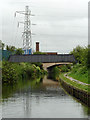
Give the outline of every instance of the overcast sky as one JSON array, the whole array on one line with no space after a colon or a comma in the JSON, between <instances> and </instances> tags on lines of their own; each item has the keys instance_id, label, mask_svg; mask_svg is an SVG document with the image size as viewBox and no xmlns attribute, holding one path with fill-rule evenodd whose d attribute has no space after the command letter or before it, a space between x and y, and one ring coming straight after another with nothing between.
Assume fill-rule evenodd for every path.
<instances>
[{"instance_id":1,"label":"overcast sky","mask_svg":"<svg viewBox=\"0 0 90 120\"><path fill-rule=\"evenodd\" d=\"M34 14L36 15L33 17L31 17L31 22L37 24L37 25L31 27L32 29L32 33L34 33L37 35L33 36L32 37L32 43L33 43L32 47L35 52L35 43L36 41L40 42L40 50L43 51L53 52L64 53L68 53L74 48L78 45L85 46L87 46L88 42L88 0L2 0L2 2L0 4L0 9L2 9L0 13L0 19L2 18L2 23L0 20L0 26L2 25L2 29L0 28L0 38L3 42L9 45L13 45L17 47L23 47L22 37L23 27L24 27L22 23L18 29L17 25L18 21L24 21L24 16L18 14L16 18L14 18L14 15L15 11L22 11L24 10L26 5L28 5L33 15Z\"/></svg>"}]
</instances>

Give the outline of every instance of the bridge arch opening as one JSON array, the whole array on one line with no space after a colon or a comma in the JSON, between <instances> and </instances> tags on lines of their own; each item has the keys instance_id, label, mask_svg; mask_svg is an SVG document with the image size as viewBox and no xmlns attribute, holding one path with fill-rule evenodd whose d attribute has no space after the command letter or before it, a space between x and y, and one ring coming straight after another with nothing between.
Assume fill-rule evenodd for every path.
<instances>
[{"instance_id":1,"label":"bridge arch opening","mask_svg":"<svg viewBox=\"0 0 90 120\"><path fill-rule=\"evenodd\" d=\"M61 65L67 65L72 64L74 63L66 62L61 62L59 63L41 63L43 64L43 68L46 70L50 68L51 67L53 67Z\"/></svg>"}]
</instances>

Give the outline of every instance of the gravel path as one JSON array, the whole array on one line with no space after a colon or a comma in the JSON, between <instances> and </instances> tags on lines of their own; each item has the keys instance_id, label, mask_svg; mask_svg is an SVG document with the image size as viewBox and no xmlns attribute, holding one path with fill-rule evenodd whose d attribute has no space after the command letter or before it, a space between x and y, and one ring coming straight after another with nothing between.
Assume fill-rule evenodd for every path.
<instances>
[{"instance_id":1,"label":"gravel path","mask_svg":"<svg viewBox=\"0 0 90 120\"><path fill-rule=\"evenodd\" d=\"M90 86L90 84L84 83L80 81L68 76L68 74L64 74L64 78L65 77L71 80L72 81L74 81L78 83L83 85L87 85Z\"/></svg>"}]
</instances>

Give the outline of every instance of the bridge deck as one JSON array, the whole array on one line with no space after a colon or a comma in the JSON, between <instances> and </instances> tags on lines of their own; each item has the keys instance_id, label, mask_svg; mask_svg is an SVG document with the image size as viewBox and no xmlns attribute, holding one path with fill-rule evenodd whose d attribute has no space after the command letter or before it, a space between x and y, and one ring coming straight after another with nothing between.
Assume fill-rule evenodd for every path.
<instances>
[{"instance_id":1,"label":"bridge deck","mask_svg":"<svg viewBox=\"0 0 90 120\"><path fill-rule=\"evenodd\" d=\"M72 62L70 63L76 62L76 61L73 55L71 54L59 54L57 55L12 55L10 56L8 61L11 62L32 62L30 63L35 62L48 63L52 63L65 62Z\"/></svg>"}]
</instances>

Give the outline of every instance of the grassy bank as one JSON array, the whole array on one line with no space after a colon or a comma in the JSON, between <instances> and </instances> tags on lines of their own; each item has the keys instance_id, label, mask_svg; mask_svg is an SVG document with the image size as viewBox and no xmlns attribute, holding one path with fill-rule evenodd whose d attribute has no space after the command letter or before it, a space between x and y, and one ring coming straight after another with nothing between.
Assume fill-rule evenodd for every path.
<instances>
[{"instance_id":1,"label":"grassy bank","mask_svg":"<svg viewBox=\"0 0 90 120\"><path fill-rule=\"evenodd\" d=\"M68 84L81 90L88 91L86 92L90 91L90 87L89 89L87 85L83 85L76 82L72 81L64 76L64 74L69 72L69 75L67 75L75 79L88 84L89 83L90 85L90 81L88 81L88 72L87 67L83 66L80 64L75 64L74 66L66 65L59 66L52 68L51 72L50 73L50 77L51 75L52 79L56 80L60 80L61 79L67 83Z\"/></svg>"},{"instance_id":2,"label":"grassy bank","mask_svg":"<svg viewBox=\"0 0 90 120\"><path fill-rule=\"evenodd\" d=\"M45 72L42 67L42 70L40 67L41 64L39 64L39 66L34 64L26 63L11 63L7 61L3 61L2 64L2 83L6 84L5 83L11 84L15 83L19 80L24 79L28 79L26 78L33 79L38 78L40 76L45 74Z\"/></svg>"},{"instance_id":3,"label":"grassy bank","mask_svg":"<svg viewBox=\"0 0 90 120\"><path fill-rule=\"evenodd\" d=\"M90 80L88 78L88 70L86 66L82 66L81 64L77 64L76 66L75 64L70 72L69 76L84 83L90 84Z\"/></svg>"},{"instance_id":4,"label":"grassy bank","mask_svg":"<svg viewBox=\"0 0 90 120\"><path fill-rule=\"evenodd\" d=\"M64 76L65 73L61 73L59 77L61 79L67 83L68 84L78 89L85 91L90 92L90 88L86 85L79 84L76 82L72 81L69 79L65 77Z\"/></svg>"}]
</instances>

